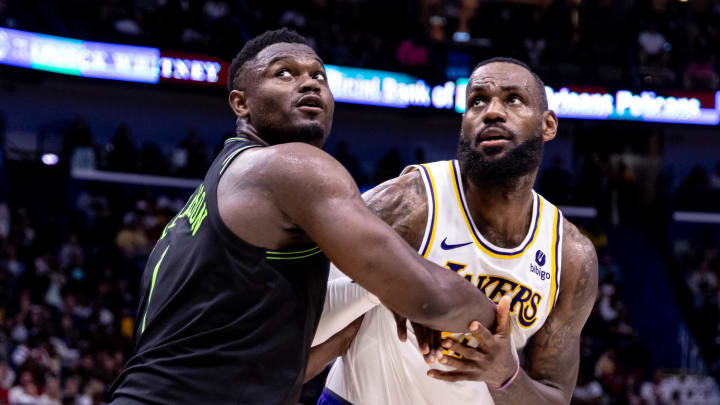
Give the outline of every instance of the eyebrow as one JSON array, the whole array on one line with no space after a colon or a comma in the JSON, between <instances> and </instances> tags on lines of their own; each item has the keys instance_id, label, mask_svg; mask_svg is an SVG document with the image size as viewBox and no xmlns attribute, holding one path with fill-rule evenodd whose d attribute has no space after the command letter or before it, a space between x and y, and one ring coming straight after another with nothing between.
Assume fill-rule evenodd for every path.
<instances>
[{"instance_id":1,"label":"eyebrow","mask_svg":"<svg viewBox=\"0 0 720 405\"><path fill-rule=\"evenodd\" d=\"M520 86L514 85L510 85L508 86L500 86L500 88L503 92L516 91L527 91L527 87ZM472 84L467 91L472 92L479 90L484 90L491 86Z\"/></svg>"},{"instance_id":2,"label":"eyebrow","mask_svg":"<svg viewBox=\"0 0 720 405\"><path fill-rule=\"evenodd\" d=\"M275 63L284 59L291 59L294 57L287 55L279 55L274 57L269 61L267 65L268 67ZM313 59L320 63L323 67L324 69L324 62L317 56L313 56Z\"/></svg>"}]
</instances>

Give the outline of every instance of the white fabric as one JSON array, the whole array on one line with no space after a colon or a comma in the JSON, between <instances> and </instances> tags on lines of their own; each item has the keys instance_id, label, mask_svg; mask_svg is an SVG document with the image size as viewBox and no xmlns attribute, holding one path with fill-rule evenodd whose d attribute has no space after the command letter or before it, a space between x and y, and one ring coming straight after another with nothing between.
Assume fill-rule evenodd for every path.
<instances>
[{"instance_id":1,"label":"white fabric","mask_svg":"<svg viewBox=\"0 0 720 405\"><path fill-rule=\"evenodd\" d=\"M379 299L346 276L340 273L334 265L332 265L322 315L315 335L311 346L319 345L337 333L360 316L380 303Z\"/></svg>"},{"instance_id":2,"label":"white fabric","mask_svg":"<svg viewBox=\"0 0 720 405\"><path fill-rule=\"evenodd\" d=\"M506 293L513 297L510 317L513 348L522 349L528 340L544 323L557 296L560 277L560 254L563 241L554 239L562 236L562 217L556 208L534 192L533 215L530 228L524 241L515 249L503 249L489 243L466 218L461 204L466 204L460 182L455 180L459 175L459 168L456 161L444 161L414 167L423 174L430 209L427 228L420 251L429 260L454 270L484 291L496 303ZM335 362L327 379L326 386L345 399L357 405L367 405L480 404L494 404L488 389L484 382L466 382L450 383L430 378L426 374L430 367L424 361L411 328L408 328L408 342L402 343L397 339L395 322L391 312L380 304L368 312L354 341L345 356ZM478 345L473 336L455 334L454 337L469 341L469 345ZM433 368L448 369L437 363ZM496 251L494 258L488 248ZM532 233L537 222L537 233ZM511 258L503 257L516 252Z\"/></svg>"}]
</instances>

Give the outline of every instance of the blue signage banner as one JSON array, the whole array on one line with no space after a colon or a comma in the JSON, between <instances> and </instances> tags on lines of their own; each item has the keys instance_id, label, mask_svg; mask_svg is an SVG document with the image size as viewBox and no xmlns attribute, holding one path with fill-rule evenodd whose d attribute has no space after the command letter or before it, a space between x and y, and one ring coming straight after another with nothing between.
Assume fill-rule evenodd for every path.
<instances>
[{"instance_id":1,"label":"blue signage banner","mask_svg":"<svg viewBox=\"0 0 720 405\"><path fill-rule=\"evenodd\" d=\"M158 83L160 79L223 86L227 62L200 55L189 55L162 54L157 48L122 45L78 40L22 31L0 27L0 64L22 67L78 76L149 83ZM659 95L650 91L633 92L625 89L611 94L603 91L574 91L567 87L556 89L546 86L549 108L562 118L605 120L619 120L706 125L720 125L720 91L695 97ZM460 114L465 112L465 93L468 77L432 86L420 78L403 73L330 65L326 65L329 86L337 102L398 108L418 107L440 109L453 109Z\"/></svg>"},{"instance_id":2,"label":"blue signage banner","mask_svg":"<svg viewBox=\"0 0 720 405\"><path fill-rule=\"evenodd\" d=\"M71 39L4 28L0 28L0 63L15 66L78 76L138 82L157 83L159 79L159 64L160 50L155 48L112 44Z\"/></svg>"},{"instance_id":3,"label":"blue signage banner","mask_svg":"<svg viewBox=\"0 0 720 405\"><path fill-rule=\"evenodd\" d=\"M572 91L566 87L556 90L549 86L545 86L549 108L561 118L603 120L624 120L650 122L673 123L705 125L720 125L720 91L715 93L714 105L704 105L697 97L685 97L661 96L649 91L644 91L637 94L627 90L620 90L613 94L604 92L580 92ZM465 101L465 90L469 79L464 78L456 80L456 87L455 110L460 113L464 113L466 108Z\"/></svg>"}]
</instances>

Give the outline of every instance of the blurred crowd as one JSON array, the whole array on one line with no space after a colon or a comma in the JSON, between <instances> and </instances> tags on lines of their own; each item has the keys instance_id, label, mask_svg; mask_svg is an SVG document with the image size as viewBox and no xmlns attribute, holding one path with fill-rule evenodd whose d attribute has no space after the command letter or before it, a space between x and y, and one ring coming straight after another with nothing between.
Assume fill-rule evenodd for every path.
<instances>
[{"instance_id":1,"label":"blurred crowd","mask_svg":"<svg viewBox=\"0 0 720 405\"><path fill-rule=\"evenodd\" d=\"M28 209L0 204L0 405L102 405L105 390L121 370L130 351L138 302L139 278L154 242L159 236L163 227L184 205L184 200L164 196L139 198L134 200L110 199L106 190L94 188L92 192L83 192L77 197L74 209L67 214L72 217L72 232L64 237L58 236L56 230L36 225L43 219L41 215L30 213Z\"/></svg>"},{"instance_id":2,"label":"blurred crowd","mask_svg":"<svg viewBox=\"0 0 720 405\"><path fill-rule=\"evenodd\" d=\"M623 298L625 294L621 270L610 254L608 247L611 242L600 224L593 220L580 230L589 237L597 249L599 259L598 274L599 282L597 300L593 311L583 331L581 343L581 356L578 380L572 403L576 405L624 404L631 405L711 405L720 400L720 392L714 378L704 375L689 375L657 369L651 354L647 347L641 343Z\"/></svg>"},{"instance_id":3,"label":"blurred crowd","mask_svg":"<svg viewBox=\"0 0 720 405\"><path fill-rule=\"evenodd\" d=\"M599 279L597 300L593 311L584 328L581 344L581 361L577 387L573 397L573 404L637 403L632 401L641 397L640 384L651 383L653 375L650 355L637 339L637 332L633 326L622 298L621 271L610 255L607 248L609 242L606 234L599 227L592 227L590 231L582 229L590 237L598 252L599 262L598 275ZM650 390L646 395L655 399L656 390Z\"/></svg>"},{"instance_id":4,"label":"blurred crowd","mask_svg":"<svg viewBox=\"0 0 720 405\"><path fill-rule=\"evenodd\" d=\"M72 168L105 170L128 173L140 173L154 175L169 175L188 178L203 178L218 150L210 150L205 139L192 129L175 145L158 144L152 140L140 141L133 136L131 128L126 123L120 123L107 143L102 144L96 142L86 120L80 116L59 129L64 143L59 161L69 164Z\"/></svg>"},{"instance_id":5,"label":"blurred crowd","mask_svg":"<svg viewBox=\"0 0 720 405\"><path fill-rule=\"evenodd\" d=\"M691 316L690 322L696 325L696 338L701 346L706 350L705 356L709 370L713 375L720 376L720 239L717 228L707 227L698 231L689 239L676 241L675 252L691 298L690 306Z\"/></svg>"},{"instance_id":6,"label":"blurred crowd","mask_svg":"<svg viewBox=\"0 0 720 405\"><path fill-rule=\"evenodd\" d=\"M710 172L701 166L695 166L679 187L677 194L676 205L678 209L702 211L716 211L720 205L720 162L718 162L714 170Z\"/></svg>"},{"instance_id":7,"label":"blurred crowd","mask_svg":"<svg viewBox=\"0 0 720 405\"><path fill-rule=\"evenodd\" d=\"M395 2L376 0L304 0L292 2L271 2L255 0L0 0L0 26L92 40L156 46L166 50L207 53L230 60L246 40L269 28L288 26L305 34L327 63L360 67L394 69L417 74L429 80L438 81L468 75L471 67L482 57L502 55L515 57L530 63L549 84L580 84L653 88L683 88L702 91L718 89L718 67L720 52L720 0L679 1L675 0L537 0L531 1L431 0L410 0Z\"/></svg>"},{"instance_id":8,"label":"blurred crowd","mask_svg":"<svg viewBox=\"0 0 720 405\"><path fill-rule=\"evenodd\" d=\"M698 164L687 175L675 181L670 173L674 162L662 162L657 155L624 147L625 151L578 151L571 156L552 154L540 168L536 188L542 195L557 204L594 207L603 221L614 225L646 219L643 213L655 216L655 211L646 210L663 206L665 200L671 201L674 210L714 211L720 204L720 160L711 172ZM202 178L227 137L233 136L228 132L214 144L191 128L175 145L164 144L155 140L135 137L127 124L119 123L113 135L104 143L96 141L85 118L80 116L53 129L62 137L64 143L59 161L75 168L193 178ZM362 190L397 176L406 165L427 162L425 149L419 146L409 154L403 154L396 148L390 147L370 156L358 155L353 149L353 143L343 140L328 150L351 174Z\"/></svg>"}]
</instances>

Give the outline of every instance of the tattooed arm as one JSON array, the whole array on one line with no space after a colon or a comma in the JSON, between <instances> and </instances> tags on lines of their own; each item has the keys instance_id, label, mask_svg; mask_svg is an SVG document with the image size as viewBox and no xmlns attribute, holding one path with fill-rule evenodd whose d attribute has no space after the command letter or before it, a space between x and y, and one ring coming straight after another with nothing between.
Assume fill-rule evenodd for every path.
<instances>
[{"instance_id":1,"label":"tattooed arm","mask_svg":"<svg viewBox=\"0 0 720 405\"><path fill-rule=\"evenodd\" d=\"M414 170L395 178L387 181L364 193L363 198L369 209L381 219L393 228L413 249L418 250L422 242L427 221L428 209L425 187L419 171Z\"/></svg>"},{"instance_id":2,"label":"tattooed arm","mask_svg":"<svg viewBox=\"0 0 720 405\"><path fill-rule=\"evenodd\" d=\"M419 250L422 243L428 218L428 202L424 183L420 172L416 169L412 169L397 178L390 180L363 194L364 199L370 210L387 223L415 250ZM420 349L428 363L433 363L437 353L435 349L440 347L440 332L425 327L417 323L411 322ZM398 338L404 342L407 338L407 319L393 311L396 320Z\"/></svg>"},{"instance_id":3,"label":"tattooed arm","mask_svg":"<svg viewBox=\"0 0 720 405\"><path fill-rule=\"evenodd\" d=\"M581 331L593 307L597 292L597 255L591 242L579 232L575 226L565 220L564 225L564 236L560 292L556 306L542 327L531 339L525 349L525 370L521 369L515 381L504 391L489 390L496 404L569 404L576 384L579 367L579 348Z\"/></svg>"}]
</instances>

